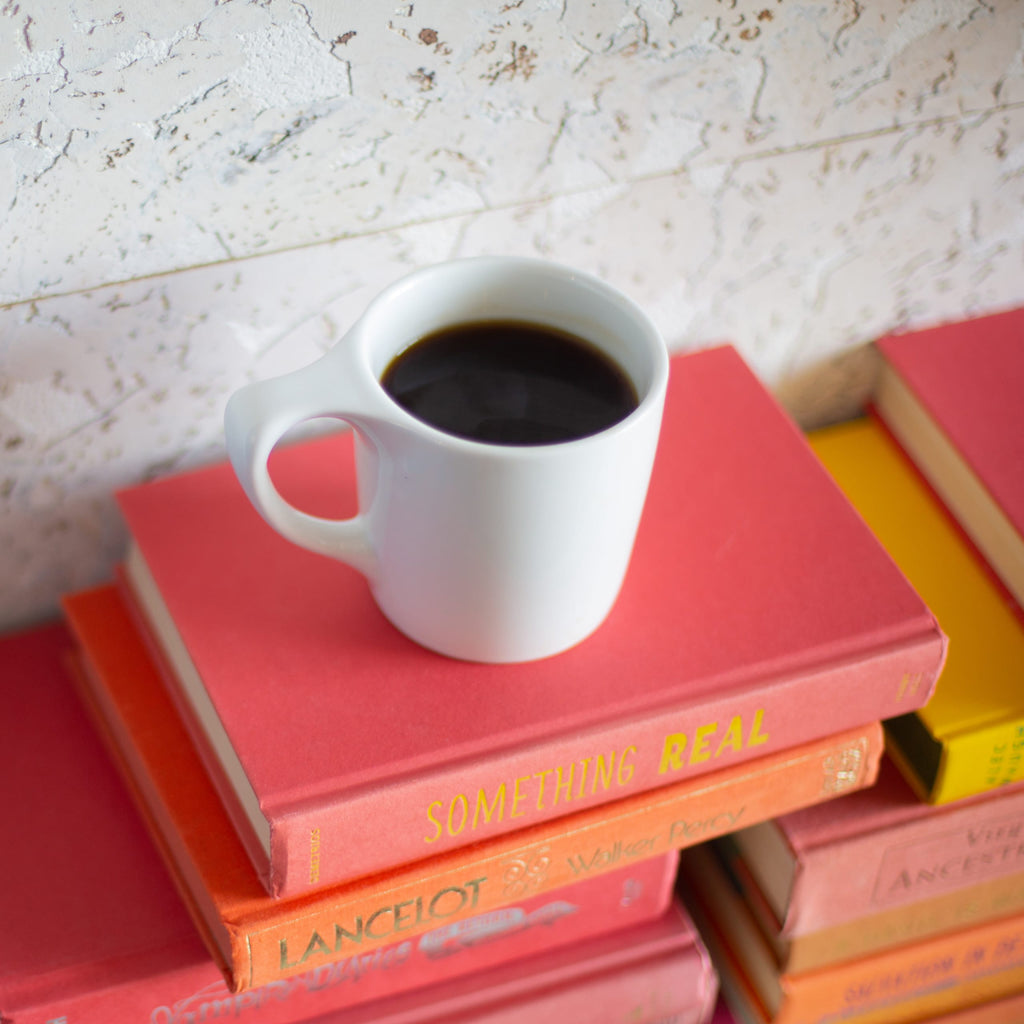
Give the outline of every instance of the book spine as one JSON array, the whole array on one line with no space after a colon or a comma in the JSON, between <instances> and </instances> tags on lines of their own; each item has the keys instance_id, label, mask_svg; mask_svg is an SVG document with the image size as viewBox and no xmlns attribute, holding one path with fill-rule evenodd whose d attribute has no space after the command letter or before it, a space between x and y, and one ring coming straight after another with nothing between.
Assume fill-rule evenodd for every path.
<instances>
[{"instance_id":1,"label":"book spine","mask_svg":"<svg viewBox=\"0 0 1024 1024\"><path fill-rule=\"evenodd\" d=\"M797 853L797 875L781 934L791 937L820 930L900 906L913 904L937 895L973 886L983 881L1024 871L1024 786L1002 791L998 800L990 799L959 804L890 829L877 829L844 841L814 846Z\"/></svg>"},{"instance_id":2,"label":"book spine","mask_svg":"<svg viewBox=\"0 0 1024 1024\"><path fill-rule=\"evenodd\" d=\"M947 804L975 794L988 792L1008 784L1024 780L1024 717L1018 717L991 727L953 737L946 742L937 779L930 798L933 804Z\"/></svg>"},{"instance_id":3,"label":"book spine","mask_svg":"<svg viewBox=\"0 0 1024 1024\"><path fill-rule=\"evenodd\" d=\"M788 972L801 973L842 961L874 954L892 947L929 938L951 930L962 930L996 918L1024 913L1024 871L978 883L974 885L862 917L828 928L795 936L788 940L772 936L780 960Z\"/></svg>"},{"instance_id":4,"label":"book spine","mask_svg":"<svg viewBox=\"0 0 1024 1024\"><path fill-rule=\"evenodd\" d=\"M911 460L936 496L956 521L965 538L1012 601L1024 607L1024 537L972 465L966 454L954 442L889 360L883 347L883 359L873 404L872 411Z\"/></svg>"},{"instance_id":5,"label":"book spine","mask_svg":"<svg viewBox=\"0 0 1024 1024\"><path fill-rule=\"evenodd\" d=\"M877 775L882 749L881 725L875 723L751 762L622 799L606 807L589 808L558 821L539 824L489 842L455 850L374 879L305 897L298 912L269 912L254 926L232 930L235 985L241 989L262 985L323 964L376 949L400 937L410 937L437 926L500 907L528 893L540 893L607 872L640 859L683 848L745 826L872 784Z\"/></svg>"},{"instance_id":6,"label":"book spine","mask_svg":"<svg viewBox=\"0 0 1024 1024\"><path fill-rule=\"evenodd\" d=\"M578 947L572 956L539 954L520 966L504 965L494 970L477 972L456 983L426 986L393 999L377 1000L345 1015L346 1024L417 1024L424 1021L473 1021L479 1024L516 1024L527 1019L533 1024L557 1024L580 1020L604 1024L632 1021L666 1024L700 1024L707 1019L717 993L717 979L708 955L680 906L676 905L659 921Z\"/></svg>"},{"instance_id":7,"label":"book spine","mask_svg":"<svg viewBox=\"0 0 1024 1024\"><path fill-rule=\"evenodd\" d=\"M1024 991L998 999L967 1007L933 1020L932 1024L1019 1024L1024 1018Z\"/></svg>"},{"instance_id":8,"label":"book spine","mask_svg":"<svg viewBox=\"0 0 1024 1024\"><path fill-rule=\"evenodd\" d=\"M765 684L752 693L692 704L684 710L666 711L498 758L406 779L399 785L370 787L342 803L322 801L276 819L272 808L267 811L273 823L270 888L275 896L292 896L436 855L635 793L647 792L682 779L696 779L711 772L920 707L931 695L945 656L945 638L937 631L928 639L892 647L865 658ZM383 820L389 823L386 836L365 824ZM222 791L222 798L230 804L233 796Z\"/></svg>"},{"instance_id":9,"label":"book spine","mask_svg":"<svg viewBox=\"0 0 1024 1024\"><path fill-rule=\"evenodd\" d=\"M663 954L607 972L597 972L579 980L532 994L479 1007L472 1015L473 1024L564 1024L568 1021L585 1021L589 1024L616 1024L625 1020L633 1024L705 1024L713 1004L707 993L710 985L691 979L693 956L681 952ZM374 1016L372 1024L414 1024L414 1019L405 1015L395 1016L386 1013L382 1016ZM371 1024L368 1018L358 1024ZM451 1019L438 1015L435 1020Z\"/></svg>"},{"instance_id":10,"label":"book spine","mask_svg":"<svg viewBox=\"0 0 1024 1024\"><path fill-rule=\"evenodd\" d=\"M1024 918L1017 916L899 947L876 956L847 961L824 970L783 976L783 1006L774 1019L775 1024L811 1024L855 1017L859 1024L895 1024L902 1021L921 1020L1017 992L1024 983Z\"/></svg>"}]
</instances>

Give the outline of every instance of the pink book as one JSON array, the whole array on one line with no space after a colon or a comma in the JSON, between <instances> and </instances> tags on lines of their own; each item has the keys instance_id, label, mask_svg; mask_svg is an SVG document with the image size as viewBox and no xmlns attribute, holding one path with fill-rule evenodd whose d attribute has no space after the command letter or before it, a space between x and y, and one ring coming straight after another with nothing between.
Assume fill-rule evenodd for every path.
<instances>
[{"instance_id":1,"label":"pink book","mask_svg":"<svg viewBox=\"0 0 1024 1024\"><path fill-rule=\"evenodd\" d=\"M722 848L733 847L767 903L782 937L818 932L840 924L1024 871L1024 782L937 807L920 801L893 762L884 757L875 786L738 831L720 843Z\"/></svg>"},{"instance_id":2,"label":"pink book","mask_svg":"<svg viewBox=\"0 0 1024 1024\"><path fill-rule=\"evenodd\" d=\"M1002 313L890 337L877 342L884 361L876 399L877 411L1020 605L1024 605L1024 307Z\"/></svg>"},{"instance_id":3,"label":"pink book","mask_svg":"<svg viewBox=\"0 0 1024 1024\"><path fill-rule=\"evenodd\" d=\"M420 648L397 632L376 609L364 580L342 564L306 552L277 536L252 509L227 463L132 488L119 497L133 540L126 566L128 588L193 737L262 879L273 896L293 895L376 872L918 708L928 700L945 656L945 639L934 617L815 458L804 438L730 346L674 358L660 447L628 578L610 618L590 639L564 655L524 665L486 666L453 661ZM298 506L320 515L338 515L353 502L350 437L339 435L282 448L271 467L279 488Z\"/></svg>"},{"instance_id":4,"label":"pink book","mask_svg":"<svg viewBox=\"0 0 1024 1024\"><path fill-rule=\"evenodd\" d=\"M667 942L671 956L696 956L691 935L664 938L686 927L664 925L663 916L670 911L677 856L661 856L431 932L362 956L355 956L240 995L232 994L199 935L119 777L79 703L65 669L73 647L63 625L55 624L0 638L0 690L5 728L0 753L0 811L4 825L0 856L6 882L0 889L0 1016L5 1024L42 1024L64 1020L78 1024L211 1019L217 1013L243 1018L252 1013L261 1024L283 1024L432 985L439 1000L446 986L461 977L480 978L483 971L560 950L605 950L632 935L639 942Z\"/></svg>"},{"instance_id":5,"label":"pink book","mask_svg":"<svg viewBox=\"0 0 1024 1024\"><path fill-rule=\"evenodd\" d=\"M331 1024L580 1024L707 1024L715 1008L719 981L706 949L684 908L678 903L661 920L588 943L504 965L446 985L436 985L392 999L372 1003L330 1018Z\"/></svg>"}]
</instances>

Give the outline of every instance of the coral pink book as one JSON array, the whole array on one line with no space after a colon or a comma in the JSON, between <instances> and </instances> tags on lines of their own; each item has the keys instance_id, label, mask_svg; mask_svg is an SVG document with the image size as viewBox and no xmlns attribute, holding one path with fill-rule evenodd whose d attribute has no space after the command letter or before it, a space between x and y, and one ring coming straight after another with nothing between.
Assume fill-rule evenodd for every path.
<instances>
[{"instance_id":1,"label":"coral pink book","mask_svg":"<svg viewBox=\"0 0 1024 1024\"><path fill-rule=\"evenodd\" d=\"M865 723L914 710L927 701L943 662L946 641L934 617L814 457L805 439L730 346L674 357L661 441L646 506L625 586L607 622L578 648L544 661L512 666L469 665L428 652L399 634L378 612L363 578L343 565L300 549L276 535L252 509L227 463L131 488L118 496L133 541L126 565L127 588L195 741L269 892L293 895L431 856L599 804L731 766ZM354 502L350 438L344 435L283 447L271 467L279 488L298 506L320 515L342 515Z\"/></svg>"},{"instance_id":2,"label":"coral pink book","mask_svg":"<svg viewBox=\"0 0 1024 1024\"><path fill-rule=\"evenodd\" d=\"M785 937L805 934L992 879L1024 871L1024 782L938 807L921 802L890 758L884 758L875 786L738 831L729 837L771 908Z\"/></svg>"},{"instance_id":3,"label":"coral pink book","mask_svg":"<svg viewBox=\"0 0 1024 1024\"><path fill-rule=\"evenodd\" d=\"M753 822L869 785L875 780L882 751L882 727L875 723L694 779L684 779L651 793L636 794L359 880L291 898L270 898L261 884L114 585L69 596L64 604L79 643L83 671L75 675L84 701L92 711L214 957L235 991L254 989L356 959L372 958L391 944L588 879L592 879Z\"/></svg>"},{"instance_id":4,"label":"coral pink book","mask_svg":"<svg viewBox=\"0 0 1024 1024\"><path fill-rule=\"evenodd\" d=\"M683 851L680 889L717 967L722 988L738 1017L749 1024L814 1024L850 1019L862 1024L896 1024L925 1021L1019 993L1024 985L1024 915L1002 917L803 973L781 972L744 900L708 845Z\"/></svg>"},{"instance_id":5,"label":"coral pink book","mask_svg":"<svg viewBox=\"0 0 1024 1024\"><path fill-rule=\"evenodd\" d=\"M0 638L0 697L4 727L0 753L0 814L3 824L0 858L4 879L0 892L0 1019L15 1024L39 1024L63 1017L79 1023L147 1019L154 1004L143 988L161 979L184 994L198 965L208 983L218 975L143 826L69 684L63 662L74 646L64 627L55 623Z\"/></svg>"},{"instance_id":6,"label":"coral pink book","mask_svg":"<svg viewBox=\"0 0 1024 1024\"><path fill-rule=\"evenodd\" d=\"M876 344L884 360L874 405L880 415L1020 605L1024 605L1024 353L1024 307L997 314L887 337Z\"/></svg>"},{"instance_id":7,"label":"coral pink book","mask_svg":"<svg viewBox=\"0 0 1024 1024\"><path fill-rule=\"evenodd\" d=\"M431 985L440 991L460 977L482 978L485 970L572 948L568 969L586 973L588 950L616 950L618 942L637 942L652 955L669 954L679 968L702 974L688 925L663 921L671 906L676 857L663 855L542 895L515 901L503 910L427 931L416 940L398 941L367 956L356 956L296 975L287 982L233 996L202 940L118 774L79 701L66 669L75 645L62 623L0 637L0 689L5 727L0 753L0 770L7 781L0 793L4 829L0 857L6 883L0 890L0 1018L7 1024L46 1024L57 1020L85 1024L254 1017L262 1024L285 1024ZM647 968L642 956L634 966L641 975Z\"/></svg>"}]
</instances>

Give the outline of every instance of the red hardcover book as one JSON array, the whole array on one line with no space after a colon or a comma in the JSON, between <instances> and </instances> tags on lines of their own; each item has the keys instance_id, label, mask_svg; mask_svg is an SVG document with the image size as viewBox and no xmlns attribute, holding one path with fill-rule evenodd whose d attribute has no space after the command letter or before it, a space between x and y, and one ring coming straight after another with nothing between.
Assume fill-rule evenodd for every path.
<instances>
[{"instance_id":1,"label":"red hardcover book","mask_svg":"<svg viewBox=\"0 0 1024 1024\"><path fill-rule=\"evenodd\" d=\"M678 904L660 920L557 951L506 964L446 983L370 1003L321 1020L335 1024L524 1024L565 1024L578 1021L590 1024L706 1024L715 1006L718 979L704 946L684 909Z\"/></svg>"},{"instance_id":2,"label":"red hardcover book","mask_svg":"<svg viewBox=\"0 0 1024 1024\"><path fill-rule=\"evenodd\" d=\"M695 779L688 779L474 844L391 871L297 897L274 899L263 889L145 649L113 585L69 597L64 603L82 649L81 688L117 759L214 956L236 991L289 979L310 969L371 955L392 943L546 892L719 835L734 828L869 785L875 780L882 749L881 726L876 723Z\"/></svg>"},{"instance_id":3,"label":"red hardcover book","mask_svg":"<svg viewBox=\"0 0 1024 1024\"><path fill-rule=\"evenodd\" d=\"M481 978L483 970L571 947L578 948L579 970L585 969L587 949L615 950L615 945L597 941L613 934L647 945L647 952L679 959L695 956L684 926L661 921L670 908L676 858L654 857L547 894L516 901L511 906L384 947L371 956L355 956L296 975L287 982L233 996L203 942L123 784L83 710L65 669L75 644L62 623L0 638L0 696L5 726L0 765L5 782L0 800L4 828L0 856L6 882L0 890L0 1018L7 1024L158 1022L255 1017L262 1024L283 1024L461 977Z\"/></svg>"},{"instance_id":4,"label":"red hardcover book","mask_svg":"<svg viewBox=\"0 0 1024 1024\"><path fill-rule=\"evenodd\" d=\"M722 988L742 1021L760 1024L809 1024L854 1019L860 1024L895 1024L925 1020L1018 993L1024 986L1024 915L1005 917L807 972L781 972L745 901L708 845L683 852L680 888L718 969Z\"/></svg>"},{"instance_id":5,"label":"red hardcover book","mask_svg":"<svg viewBox=\"0 0 1024 1024\"><path fill-rule=\"evenodd\" d=\"M822 806L811 807L737 832L731 837L779 920L781 934L788 936L803 934L990 879L1024 871L1024 783L937 807L920 801L893 762L885 758L875 786Z\"/></svg>"},{"instance_id":6,"label":"red hardcover book","mask_svg":"<svg viewBox=\"0 0 1024 1024\"><path fill-rule=\"evenodd\" d=\"M730 766L862 724L916 709L927 701L943 661L946 641L933 616L819 464L807 442L731 347L674 357L661 442L629 574L612 615L595 635L566 654L526 665L484 666L452 661L420 648L393 629L376 609L363 579L342 565L304 551L277 536L251 508L227 463L136 487L119 496L134 543L126 566L130 590L199 750L270 893L293 895L437 854L602 803ZM321 515L336 514L353 500L350 437L336 436L281 449L272 468L279 487L296 505Z\"/></svg>"},{"instance_id":7,"label":"red hardcover book","mask_svg":"<svg viewBox=\"0 0 1024 1024\"><path fill-rule=\"evenodd\" d=\"M1020 605L1024 605L1024 349L1024 307L1002 313L884 338L876 344L884 359L875 400L875 408Z\"/></svg>"},{"instance_id":8,"label":"red hardcover book","mask_svg":"<svg viewBox=\"0 0 1024 1024\"><path fill-rule=\"evenodd\" d=\"M4 878L0 891L0 1013L3 1022L43 1022L63 1016L75 1021L145 1020L153 1003L140 987L160 976L171 982L189 977L197 964L206 967L206 981L217 980L213 965L150 840L67 681L62 663L74 646L63 625L55 624L7 636L0 640L0 696L4 726L0 754L0 817L3 827L0 855Z\"/></svg>"}]
</instances>

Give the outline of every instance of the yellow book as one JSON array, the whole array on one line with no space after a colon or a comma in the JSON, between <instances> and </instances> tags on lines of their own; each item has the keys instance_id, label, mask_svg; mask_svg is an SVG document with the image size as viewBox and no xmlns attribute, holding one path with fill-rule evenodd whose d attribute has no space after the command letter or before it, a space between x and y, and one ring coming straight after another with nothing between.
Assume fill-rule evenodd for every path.
<instances>
[{"instance_id":1,"label":"yellow book","mask_svg":"<svg viewBox=\"0 0 1024 1024\"><path fill-rule=\"evenodd\" d=\"M1019 609L994 581L984 563L892 437L874 420L862 419L812 433L810 444L938 619L949 640L948 657L933 697L922 710L886 722L888 748L920 796L932 803L944 803L1024 778L1024 626Z\"/></svg>"}]
</instances>

